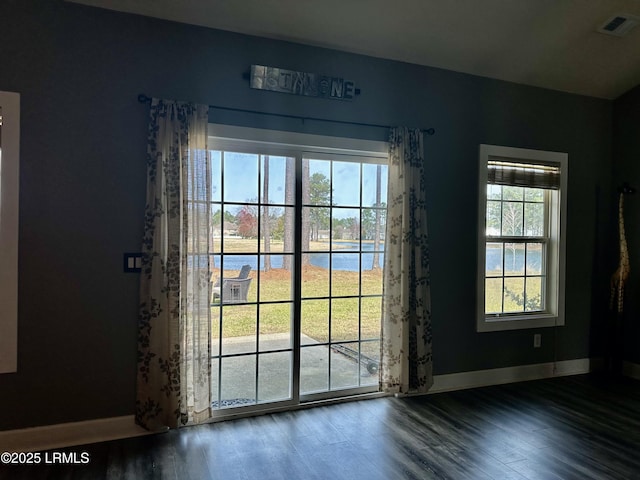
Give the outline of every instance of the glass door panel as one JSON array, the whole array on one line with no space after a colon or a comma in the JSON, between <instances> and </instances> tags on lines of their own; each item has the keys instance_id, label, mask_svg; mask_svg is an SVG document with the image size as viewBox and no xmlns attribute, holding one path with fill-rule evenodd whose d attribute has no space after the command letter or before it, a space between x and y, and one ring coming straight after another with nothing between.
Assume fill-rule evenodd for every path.
<instances>
[{"instance_id":1,"label":"glass door panel","mask_svg":"<svg viewBox=\"0 0 640 480\"><path fill-rule=\"evenodd\" d=\"M293 336L293 287L294 247L292 223L294 216L293 184L285 184L295 163L293 158L239 152L213 151L213 183L222 189L219 195L214 195L211 210L214 216L214 246L212 268L212 393L214 410L242 407L264 403L292 400L293 396L294 347Z\"/></svg>"},{"instance_id":2,"label":"glass door panel","mask_svg":"<svg viewBox=\"0 0 640 480\"><path fill-rule=\"evenodd\" d=\"M378 384L379 343L381 315L382 273L386 203L386 166L356 161L345 161L340 157L322 156L302 159L302 227L303 237L301 242L302 268L301 330L300 337L300 394L303 399L339 395L343 392L375 391Z\"/></svg>"}]
</instances>

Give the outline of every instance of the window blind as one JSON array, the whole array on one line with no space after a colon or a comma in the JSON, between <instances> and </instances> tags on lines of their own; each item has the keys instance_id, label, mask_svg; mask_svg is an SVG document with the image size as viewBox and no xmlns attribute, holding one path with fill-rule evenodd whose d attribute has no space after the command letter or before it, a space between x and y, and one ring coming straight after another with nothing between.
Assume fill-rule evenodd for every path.
<instances>
[{"instance_id":1,"label":"window blind","mask_svg":"<svg viewBox=\"0 0 640 480\"><path fill-rule=\"evenodd\" d=\"M506 160L489 160L487 164L488 183L491 184L559 190L561 170L558 165L544 164L530 164Z\"/></svg>"}]
</instances>

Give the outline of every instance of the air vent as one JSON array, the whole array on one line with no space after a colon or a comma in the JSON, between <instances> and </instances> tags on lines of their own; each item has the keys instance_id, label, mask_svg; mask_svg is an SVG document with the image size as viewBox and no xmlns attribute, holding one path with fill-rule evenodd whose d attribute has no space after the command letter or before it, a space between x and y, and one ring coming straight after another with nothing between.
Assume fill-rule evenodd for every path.
<instances>
[{"instance_id":1,"label":"air vent","mask_svg":"<svg viewBox=\"0 0 640 480\"><path fill-rule=\"evenodd\" d=\"M597 29L598 32L610 35L621 37L628 35L633 28L640 24L640 17L627 14L618 14L609 18L602 26Z\"/></svg>"}]
</instances>

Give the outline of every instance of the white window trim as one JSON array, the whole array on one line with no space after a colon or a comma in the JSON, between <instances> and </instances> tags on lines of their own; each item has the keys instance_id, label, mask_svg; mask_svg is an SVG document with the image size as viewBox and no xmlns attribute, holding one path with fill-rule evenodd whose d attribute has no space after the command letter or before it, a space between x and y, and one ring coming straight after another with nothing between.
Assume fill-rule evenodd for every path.
<instances>
[{"instance_id":1,"label":"white window trim","mask_svg":"<svg viewBox=\"0 0 640 480\"><path fill-rule=\"evenodd\" d=\"M388 142L347 138L264 129L217 124L209 124L208 133L209 137L215 137L217 144L227 146L241 144L245 151L251 144L255 144L256 152L276 154L275 153L287 154L292 150L305 152L324 153L337 153L341 155L353 155L358 157L369 156L379 158L388 158Z\"/></svg>"},{"instance_id":2,"label":"white window trim","mask_svg":"<svg viewBox=\"0 0 640 480\"><path fill-rule=\"evenodd\" d=\"M2 117L0 171L0 329L0 374L17 372L17 332L18 310L18 264L19 176L20 114L20 97L18 93L6 92L0 92L0 106L2 110Z\"/></svg>"},{"instance_id":3,"label":"white window trim","mask_svg":"<svg viewBox=\"0 0 640 480\"><path fill-rule=\"evenodd\" d=\"M478 229L477 309L476 320L477 332L484 332L562 326L565 321L565 291L566 219L568 154L563 153L481 144L479 158ZM515 159L530 163L549 162L560 164L561 170L561 181L560 190L551 192L549 231L546 301L546 312L506 315L498 316L485 314L485 288L486 234L487 162L496 157Z\"/></svg>"}]
</instances>

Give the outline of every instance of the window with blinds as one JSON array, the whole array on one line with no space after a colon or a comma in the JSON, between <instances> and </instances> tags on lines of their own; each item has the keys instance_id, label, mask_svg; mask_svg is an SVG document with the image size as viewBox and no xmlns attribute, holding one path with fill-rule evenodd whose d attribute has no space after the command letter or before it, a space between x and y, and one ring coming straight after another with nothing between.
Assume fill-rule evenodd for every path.
<instances>
[{"instance_id":1,"label":"window with blinds","mask_svg":"<svg viewBox=\"0 0 640 480\"><path fill-rule=\"evenodd\" d=\"M481 149L480 174L479 248L478 285L478 327L479 331L513 328L530 328L553 318L553 325L559 321L560 251L561 241L560 228L563 182L563 154L548 152L483 145Z\"/></svg>"},{"instance_id":2,"label":"window with blinds","mask_svg":"<svg viewBox=\"0 0 640 480\"><path fill-rule=\"evenodd\" d=\"M561 170L560 165L549 165L543 164L521 163L510 159L500 160L492 159L487 162L487 170L488 176L487 183L498 185L505 185L558 190L560 188Z\"/></svg>"}]
</instances>

